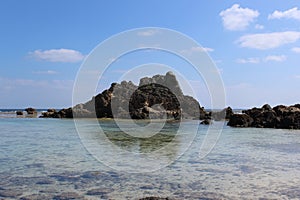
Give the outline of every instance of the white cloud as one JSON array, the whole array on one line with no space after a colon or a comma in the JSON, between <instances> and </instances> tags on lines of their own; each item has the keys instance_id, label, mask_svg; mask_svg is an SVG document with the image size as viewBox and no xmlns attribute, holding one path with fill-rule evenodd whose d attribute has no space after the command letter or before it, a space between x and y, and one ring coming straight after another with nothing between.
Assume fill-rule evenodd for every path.
<instances>
[{"instance_id":1,"label":"white cloud","mask_svg":"<svg viewBox=\"0 0 300 200\"><path fill-rule=\"evenodd\" d=\"M286 56L284 55L270 55L264 58L252 57L254 58L240 58L236 60L236 63L245 64L251 63L252 64L257 64L263 62L261 61L268 62L272 61L277 62L282 62L286 60Z\"/></svg>"},{"instance_id":2,"label":"white cloud","mask_svg":"<svg viewBox=\"0 0 300 200\"><path fill-rule=\"evenodd\" d=\"M68 62L70 63L82 61L84 59L84 55L81 53L75 50L67 49L51 49L49 50L43 50L45 51L39 50L35 50L34 52L30 52L29 55L38 60L42 60L52 62Z\"/></svg>"},{"instance_id":3,"label":"white cloud","mask_svg":"<svg viewBox=\"0 0 300 200\"><path fill-rule=\"evenodd\" d=\"M260 63L260 59L258 58L248 58L244 59L240 58L236 60L236 62L241 64L245 64L249 63L256 64Z\"/></svg>"},{"instance_id":4,"label":"white cloud","mask_svg":"<svg viewBox=\"0 0 300 200\"><path fill-rule=\"evenodd\" d=\"M151 30L141 31L137 33L139 36L146 36L144 37L152 36L160 32L156 29L149 29Z\"/></svg>"},{"instance_id":5,"label":"white cloud","mask_svg":"<svg viewBox=\"0 0 300 200\"><path fill-rule=\"evenodd\" d=\"M196 46L198 47L192 47L189 49L188 49L183 50L180 52L186 55L190 55L194 53L201 52L213 52L214 50L214 49L207 47L202 47Z\"/></svg>"},{"instance_id":6,"label":"white cloud","mask_svg":"<svg viewBox=\"0 0 300 200\"><path fill-rule=\"evenodd\" d=\"M190 51L195 52L213 52L214 50L214 49L207 47L192 47L190 50Z\"/></svg>"},{"instance_id":7,"label":"white cloud","mask_svg":"<svg viewBox=\"0 0 300 200\"><path fill-rule=\"evenodd\" d=\"M238 4L234 4L232 7L225 10L221 11L219 15L222 17L223 24L226 29L234 31L239 30L243 30L247 28L251 22L253 22L255 18L256 18L259 16L259 12L258 11L247 8L243 8Z\"/></svg>"},{"instance_id":8,"label":"white cloud","mask_svg":"<svg viewBox=\"0 0 300 200\"><path fill-rule=\"evenodd\" d=\"M255 29L261 30L264 29L264 26L259 24L256 24L255 27Z\"/></svg>"},{"instance_id":9,"label":"white cloud","mask_svg":"<svg viewBox=\"0 0 300 200\"><path fill-rule=\"evenodd\" d=\"M300 39L300 32L291 31L288 31L284 32L277 32L269 33L253 34L245 35L241 37L237 40L237 42L241 47L245 47L263 50L275 48L281 46L285 44L293 43Z\"/></svg>"},{"instance_id":10,"label":"white cloud","mask_svg":"<svg viewBox=\"0 0 300 200\"><path fill-rule=\"evenodd\" d=\"M286 56L284 55L271 55L269 56L268 56L264 59L267 63L269 61L282 62L286 60Z\"/></svg>"},{"instance_id":11,"label":"white cloud","mask_svg":"<svg viewBox=\"0 0 300 200\"><path fill-rule=\"evenodd\" d=\"M296 53L300 53L300 47L295 47L291 49L292 51Z\"/></svg>"},{"instance_id":12,"label":"white cloud","mask_svg":"<svg viewBox=\"0 0 300 200\"><path fill-rule=\"evenodd\" d=\"M32 73L37 74L42 74L53 75L58 73L58 72L50 70L46 70L48 71L36 71Z\"/></svg>"},{"instance_id":13,"label":"white cloud","mask_svg":"<svg viewBox=\"0 0 300 200\"><path fill-rule=\"evenodd\" d=\"M300 9L299 11L297 7L294 7L294 8L284 11L279 11L277 10L273 12L273 13L268 16L268 19L282 19L280 18L293 19L300 20Z\"/></svg>"}]
</instances>

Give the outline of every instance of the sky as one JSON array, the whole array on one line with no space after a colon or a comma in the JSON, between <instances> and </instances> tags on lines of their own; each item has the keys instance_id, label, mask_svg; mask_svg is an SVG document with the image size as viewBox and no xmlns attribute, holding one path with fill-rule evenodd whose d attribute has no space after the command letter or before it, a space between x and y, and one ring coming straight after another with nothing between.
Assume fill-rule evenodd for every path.
<instances>
[{"instance_id":1,"label":"sky","mask_svg":"<svg viewBox=\"0 0 300 200\"><path fill-rule=\"evenodd\" d=\"M2 0L0 4L0 45L0 108L23 108L31 106L37 108L60 108L72 106L72 94L74 82L81 65L95 47L108 38L116 34L132 29L147 27L160 27L174 30L184 34L201 44L216 65L223 81L226 94L226 105L236 108L259 107L268 102L271 106L282 104L292 105L300 102L300 1L265 0L223 1L218 0L204 1L192 0L182 1L160 0L144 1L139 0L119 1L47 0L43 1L31 0L22 1L12 0ZM121 82L120 78L127 71L139 65L153 62L167 64L182 72L191 84L196 94L194 95L205 108L210 106L209 99L202 80L195 76L191 67L179 59L164 52L133 52L119 59L103 76L95 93L109 87L111 82ZM153 75L164 71L153 70Z\"/></svg>"}]
</instances>

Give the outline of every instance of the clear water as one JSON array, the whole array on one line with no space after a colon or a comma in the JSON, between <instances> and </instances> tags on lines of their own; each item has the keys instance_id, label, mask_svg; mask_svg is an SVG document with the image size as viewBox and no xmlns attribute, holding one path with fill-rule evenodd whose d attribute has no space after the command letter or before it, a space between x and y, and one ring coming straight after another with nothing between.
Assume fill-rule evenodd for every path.
<instances>
[{"instance_id":1,"label":"clear water","mask_svg":"<svg viewBox=\"0 0 300 200\"><path fill-rule=\"evenodd\" d=\"M300 199L300 131L246 128L242 129L236 128L224 127L222 134L213 150L205 158L199 159L199 149L208 127L194 122L188 121L181 124L188 130L194 126L199 126L198 133L192 144L184 155L168 166L159 170L148 173L128 173L114 170L99 162L85 149L76 131L73 120L22 118L0 118L0 195L6 199L18 199L25 197L33 199L59 199L60 195L70 196L75 195L74 199L137 199L150 196L167 197L173 199ZM128 151L136 152L136 156L142 156L138 153L154 151L157 146L169 142L169 135L177 130L177 126L171 123L166 125L161 133L162 144L155 142L142 143L138 141L124 138L116 125L109 120L102 120L100 124L112 141ZM171 161L186 142L179 139L172 148L168 149ZM98 150L104 154L112 153L103 145L98 145ZM96 131L94 126L85 126L88 131ZM90 124L89 120L82 120L83 124ZM157 155L157 162L164 158Z\"/></svg>"}]
</instances>

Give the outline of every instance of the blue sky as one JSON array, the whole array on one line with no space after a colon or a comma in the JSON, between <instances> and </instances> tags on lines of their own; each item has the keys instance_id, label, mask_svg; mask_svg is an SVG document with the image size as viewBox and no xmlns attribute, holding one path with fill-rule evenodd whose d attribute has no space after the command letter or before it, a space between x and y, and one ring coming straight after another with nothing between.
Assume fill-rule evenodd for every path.
<instances>
[{"instance_id":1,"label":"blue sky","mask_svg":"<svg viewBox=\"0 0 300 200\"><path fill-rule=\"evenodd\" d=\"M230 1L221 1L217 0L207 1L155 1L73 1L69 0L63 1L30 1L2 0L0 6L0 19L1 23L0 40L0 108L23 108L29 106L40 108L51 107L61 108L70 106L72 102L72 93L74 80L83 60L99 43L113 35L129 29L148 27L159 27L173 29L189 36L205 47L219 69L226 89L227 104L235 108L258 106L268 102L272 105L299 103L300 97L299 87L300 83L300 10L299 1L266 0ZM144 62L168 60L168 55L162 57L155 53L137 53L135 57L130 54L105 74L105 80L100 81L99 90L109 87L110 82L117 81L124 71ZM194 78L191 70L180 61L173 58L170 64L181 65L181 69L191 76L190 80L197 91L197 98L205 107L209 106L209 99L202 93L200 80Z\"/></svg>"}]
</instances>

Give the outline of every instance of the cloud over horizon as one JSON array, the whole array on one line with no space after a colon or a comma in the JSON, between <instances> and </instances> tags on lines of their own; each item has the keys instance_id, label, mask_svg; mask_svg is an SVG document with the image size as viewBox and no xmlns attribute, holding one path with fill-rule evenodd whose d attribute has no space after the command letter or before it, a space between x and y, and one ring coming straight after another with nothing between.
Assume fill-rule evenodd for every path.
<instances>
[{"instance_id":1,"label":"cloud over horizon","mask_svg":"<svg viewBox=\"0 0 300 200\"><path fill-rule=\"evenodd\" d=\"M234 4L232 7L225 10L221 11L219 15L222 17L223 24L225 29L233 31L245 30L249 25L252 22L258 17L260 13L256 10L254 10L247 8L243 8L238 4Z\"/></svg>"},{"instance_id":2,"label":"cloud over horizon","mask_svg":"<svg viewBox=\"0 0 300 200\"><path fill-rule=\"evenodd\" d=\"M41 60L51 62L56 62L71 63L78 62L83 60L85 56L81 53L78 51L70 49L65 49L61 48L63 49L57 49L43 50L45 51L39 50L35 50L34 52L30 52L29 55L34 58L38 60Z\"/></svg>"}]
</instances>

